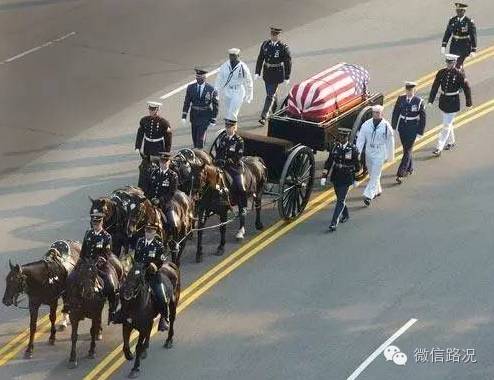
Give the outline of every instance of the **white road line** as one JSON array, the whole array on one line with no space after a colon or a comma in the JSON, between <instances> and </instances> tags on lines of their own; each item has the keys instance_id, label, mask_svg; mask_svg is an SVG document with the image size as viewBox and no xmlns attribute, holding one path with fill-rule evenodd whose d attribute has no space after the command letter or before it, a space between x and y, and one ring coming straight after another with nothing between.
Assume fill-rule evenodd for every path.
<instances>
[{"instance_id":1,"label":"white road line","mask_svg":"<svg viewBox=\"0 0 494 380\"><path fill-rule=\"evenodd\" d=\"M69 33L64 35L58 38L52 40L40 45L25 51L14 56L4 60L4 61L0 62L0 64L5 64L10 63L27 55L54 44L62 41L76 34L76 32L71 32Z\"/></svg>"},{"instance_id":2,"label":"white road line","mask_svg":"<svg viewBox=\"0 0 494 380\"><path fill-rule=\"evenodd\" d=\"M166 99L182 91L187 88L188 85L195 83L195 79L194 81L191 81L167 93L159 98L163 100ZM219 67L207 73L206 76L207 77L211 76L215 74L219 71Z\"/></svg>"},{"instance_id":3,"label":"white road line","mask_svg":"<svg viewBox=\"0 0 494 380\"><path fill-rule=\"evenodd\" d=\"M382 353L385 349L414 324L418 319L412 318L379 347L346 379L349 380L353 380L357 378L367 367L372 361Z\"/></svg>"}]
</instances>

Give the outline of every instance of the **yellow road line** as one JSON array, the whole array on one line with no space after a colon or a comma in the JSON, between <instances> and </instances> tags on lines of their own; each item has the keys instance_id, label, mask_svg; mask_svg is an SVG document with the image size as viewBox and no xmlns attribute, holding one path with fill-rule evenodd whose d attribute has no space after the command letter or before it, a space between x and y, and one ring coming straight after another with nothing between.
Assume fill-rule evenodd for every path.
<instances>
[{"instance_id":1,"label":"yellow road line","mask_svg":"<svg viewBox=\"0 0 494 380\"><path fill-rule=\"evenodd\" d=\"M189 296L181 302L177 309L177 315L183 311L196 300L215 285L251 258L256 255L269 245L291 230L334 201L335 199L334 191L331 189L320 194L300 217L291 223L286 224L266 239L262 239L254 248L227 267L222 271L218 272L201 287L196 291L187 293ZM104 380L111 376L126 361L122 353L123 344L121 344L116 348L85 377L84 380L94 380L92 379ZM465 112L458 116L454 128L458 128L489 113L494 111L494 100L491 100ZM432 129L420 139L418 139L414 147L414 151L419 149L437 138L437 132L443 127L439 125ZM393 161L385 164L384 169L386 169L398 162L402 155L398 154ZM133 347L138 335L135 331L131 337L131 343ZM109 367L105 369L106 365L116 358L116 360ZM157 329L153 327L152 336L156 334ZM402 149L398 148L397 153Z\"/></svg>"},{"instance_id":2,"label":"yellow road line","mask_svg":"<svg viewBox=\"0 0 494 380\"><path fill-rule=\"evenodd\" d=\"M260 240L264 239L274 233L287 222L279 221L269 227L259 235L257 235L241 247L195 281L181 294L185 297L199 287L209 278L243 254ZM26 329L4 345L0 350L0 368L24 348L28 341L29 335L29 329ZM480 62L490 57L494 56L494 46L480 50L478 54L475 58L467 60L464 66L467 67ZM38 320L38 332L36 335L36 341L45 333L49 331L49 317L46 315ZM433 82L435 71L417 79L418 89L425 87ZM402 87L392 92L385 96L385 106L390 105L395 99L399 95L403 92ZM323 192L309 202L307 209L313 204L320 202L323 197L328 196L327 192ZM56 318L61 316L59 311ZM458 118L462 117L459 114ZM432 134L432 131L427 132Z\"/></svg>"}]
</instances>

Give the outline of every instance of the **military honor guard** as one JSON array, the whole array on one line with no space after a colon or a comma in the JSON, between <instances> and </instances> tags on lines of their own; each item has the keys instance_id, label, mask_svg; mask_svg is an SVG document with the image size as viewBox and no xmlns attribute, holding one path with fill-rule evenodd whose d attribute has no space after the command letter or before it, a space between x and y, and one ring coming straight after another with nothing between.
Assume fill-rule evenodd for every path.
<instances>
[{"instance_id":1,"label":"military honor guard","mask_svg":"<svg viewBox=\"0 0 494 380\"><path fill-rule=\"evenodd\" d=\"M190 109L190 120L192 135L192 139L194 148L204 149L204 147L208 128L215 126L218 113L218 95L213 86L206 82L206 77L207 71L200 69L195 69L196 75L196 83L189 85L186 90L186 94L183 106L182 115L182 123L185 127L187 115Z\"/></svg>"},{"instance_id":2,"label":"military honor guard","mask_svg":"<svg viewBox=\"0 0 494 380\"><path fill-rule=\"evenodd\" d=\"M414 169L413 156L413 147L417 136L423 136L426 123L426 116L424 103L423 99L416 95L416 82L407 81L405 84L405 94L398 97L393 109L391 125L393 129L398 131L403 149L403 154L401 162L398 169L396 179L397 183L401 184L404 178L413 173Z\"/></svg>"},{"instance_id":3,"label":"military honor guard","mask_svg":"<svg viewBox=\"0 0 494 380\"><path fill-rule=\"evenodd\" d=\"M466 100L466 106L471 108L472 104L471 88L462 71L458 69L455 65L458 55L446 54L446 67L438 71L433 82L429 97L429 106L434 103L438 90L442 91L439 97L439 108L442 112L443 126L438 138L436 148L432 154L439 157L443 149L448 150L452 149L455 145L455 137L453 127L453 121L456 114L460 109L460 90L463 90Z\"/></svg>"},{"instance_id":4,"label":"military honor guard","mask_svg":"<svg viewBox=\"0 0 494 380\"><path fill-rule=\"evenodd\" d=\"M372 106L372 118L363 123L357 137L357 147L360 155L365 152L366 165L369 173L369 180L363 194L364 198L364 205L369 206L374 198L381 195L382 191L380 180L383 166L386 161L390 161L394 159L394 148L395 146L393 130L389 122L383 118L383 106L379 105Z\"/></svg>"},{"instance_id":5,"label":"military honor guard","mask_svg":"<svg viewBox=\"0 0 494 380\"><path fill-rule=\"evenodd\" d=\"M176 226L177 225L175 213L171 206L171 201L178 188L178 176L170 167L171 154L168 152L159 152L159 167L153 170L145 183L143 190L146 196L155 206L159 206L163 213L166 219L164 223L169 234Z\"/></svg>"},{"instance_id":6,"label":"military honor guard","mask_svg":"<svg viewBox=\"0 0 494 380\"><path fill-rule=\"evenodd\" d=\"M253 80L249 68L244 62L239 59L241 49L233 48L228 51L230 59L220 66L215 85L218 94L222 96L222 103L224 106L224 117L230 120L238 120L239 112L244 100L249 104L253 98Z\"/></svg>"},{"instance_id":7,"label":"military honor guard","mask_svg":"<svg viewBox=\"0 0 494 380\"><path fill-rule=\"evenodd\" d=\"M140 157L156 161L158 158L159 152L165 151L170 152L172 141L172 131L169 122L159 115L159 109L162 104L158 102L151 101L146 103L148 104L149 115L144 117L140 121L136 137L135 148L136 152L142 156Z\"/></svg>"},{"instance_id":8,"label":"military honor guard","mask_svg":"<svg viewBox=\"0 0 494 380\"><path fill-rule=\"evenodd\" d=\"M475 56L477 49L477 33L474 21L465 15L468 4L456 2L456 15L449 20L444 35L442 42L441 53L445 54L447 45L451 38L451 41L449 53L457 55L456 67L462 69L464 61L468 56Z\"/></svg>"},{"instance_id":9,"label":"military honor guard","mask_svg":"<svg viewBox=\"0 0 494 380\"><path fill-rule=\"evenodd\" d=\"M265 125L268 114L275 111L277 107L277 94L278 86L283 82L288 86L290 77L292 64L291 56L289 48L287 44L279 40L279 36L282 31L282 28L271 27L271 34L270 38L262 43L257 60L255 72L255 80L259 79L262 70L262 76L265 83L266 96L259 123Z\"/></svg>"},{"instance_id":10,"label":"military honor guard","mask_svg":"<svg viewBox=\"0 0 494 380\"><path fill-rule=\"evenodd\" d=\"M329 232L334 232L339 222L344 223L349 220L349 213L346 204L346 199L350 186L355 183L355 175L360 169L359 153L356 145L349 143L349 136L352 130L342 128L338 129L339 141L335 143L333 148L325 164L321 180L321 185L325 186L328 175L331 171L330 179L333 184L337 199L331 223L329 227Z\"/></svg>"}]
</instances>

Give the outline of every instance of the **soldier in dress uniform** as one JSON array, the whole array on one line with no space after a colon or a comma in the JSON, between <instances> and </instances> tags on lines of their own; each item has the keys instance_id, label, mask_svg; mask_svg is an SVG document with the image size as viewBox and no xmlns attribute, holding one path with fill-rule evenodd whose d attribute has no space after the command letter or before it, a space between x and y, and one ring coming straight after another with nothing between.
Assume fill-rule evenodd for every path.
<instances>
[{"instance_id":1,"label":"soldier in dress uniform","mask_svg":"<svg viewBox=\"0 0 494 380\"><path fill-rule=\"evenodd\" d=\"M462 70L464 60L469 56L475 56L477 49L477 36L476 27L473 19L471 19L465 15L467 4L459 2L455 3L457 16L455 16L450 19L446 28L442 42L441 53L445 54L447 45L451 37L450 51L449 52L458 56L456 67Z\"/></svg>"},{"instance_id":2,"label":"soldier in dress uniform","mask_svg":"<svg viewBox=\"0 0 494 380\"><path fill-rule=\"evenodd\" d=\"M282 31L282 28L271 27L271 35L270 39L263 42L261 46L256 65L255 74L255 80L259 79L262 70L263 79L265 83L266 92L266 96L263 109L261 113L260 124L264 125L267 117L270 111L275 111L277 107L277 91L279 84L284 82L288 86L290 77L292 64L290 51L287 44L279 40L279 36Z\"/></svg>"},{"instance_id":3,"label":"soldier in dress uniform","mask_svg":"<svg viewBox=\"0 0 494 380\"><path fill-rule=\"evenodd\" d=\"M249 104L253 99L253 82L251 73L246 63L240 60L240 49L233 48L228 50L229 56L229 60L222 64L219 69L215 84L215 88L219 94L223 96L222 101L225 117L232 120L238 120L239 112L244 100Z\"/></svg>"},{"instance_id":4,"label":"soldier in dress uniform","mask_svg":"<svg viewBox=\"0 0 494 380\"><path fill-rule=\"evenodd\" d=\"M244 170L243 163L241 162L244 152L244 140L236 133L237 129L237 123L235 120L225 119L225 127L226 131L216 142L215 148L216 154L215 163L222 168L232 177L234 193L238 195L238 201L240 224L240 228L236 236L238 240L244 239L245 229L245 217L247 213L247 197L244 178L243 179Z\"/></svg>"},{"instance_id":5,"label":"soldier in dress uniform","mask_svg":"<svg viewBox=\"0 0 494 380\"><path fill-rule=\"evenodd\" d=\"M426 114L423 99L416 95L416 82L406 81L405 86L406 94L398 97L393 110L391 125L393 129L398 131L403 149L403 156L397 172L396 182L401 184L404 178L412 174L414 169L413 160L413 147L417 136L423 136L426 123Z\"/></svg>"},{"instance_id":6,"label":"soldier in dress uniform","mask_svg":"<svg viewBox=\"0 0 494 380\"><path fill-rule=\"evenodd\" d=\"M162 277L158 272L167 259L164 246L160 239L156 238L156 234L158 226L152 223L148 223L145 228L145 236L139 239L136 245L134 259L136 263L142 263L148 271L150 285L158 305L161 314L158 327L158 331L164 331L169 329L169 313L167 296L163 286Z\"/></svg>"},{"instance_id":7,"label":"soldier in dress uniform","mask_svg":"<svg viewBox=\"0 0 494 380\"><path fill-rule=\"evenodd\" d=\"M213 86L206 82L206 77L207 71L200 69L195 69L196 73L196 83L190 84L187 88L183 107L182 118L182 122L185 127L187 115L190 108L190 120L192 132L193 147L202 149L204 146L208 127L214 127L216 123L216 119L218 112L218 95Z\"/></svg>"},{"instance_id":8,"label":"soldier in dress uniform","mask_svg":"<svg viewBox=\"0 0 494 380\"><path fill-rule=\"evenodd\" d=\"M460 88L464 91L467 109L472 106L472 99L470 86L463 73L455 65L458 55L446 54L446 63L447 67L440 70L437 73L430 92L429 101L429 105L432 105L440 88L441 92L439 99L439 108L442 112L443 116L443 127L439 135L436 148L432 153L439 158L443 149L449 150L455 146L455 137L453 127L453 121L456 114L460 109Z\"/></svg>"},{"instance_id":9,"label":"soldier in dress uniform","mask_svg":"<svg viewBox=\"0 0 494 380\"><path fill-rule=\"evenodd\" d=\"M112 240L110 235L103 227L103 220L104 214L98 210L91 213L91 229L87 230L85 234L81 249L80 259L96 260L101 256L106 262L105 267L100 268L99 273L104 283L103 293L105 294L109 302L109 306L108 323L110 323L113 319L116 308L118 304L118 299L116 296L117 289L109 277L107 265L111 265L111 261L115 260L111 251Z\"/></svg>"},{"instance_id":10,"label":"soldier in dress uniform","mask_svg":"<svg viewBox=\"0 0 494 380\"><path fill-rule=\"evenodd\" d=\"M151 174L143 189L147 197L154 205L159 206L166 219L166 228L170 234L177 225L175 214L170 204L173 197L178 188L178 176L170 167L171 154L168 152L159 152L159 167L154 170Z\"/></svg>"},{"instance_id":11,"label":"soldier in dress uniform","mask_svg":"<svg viewBox=\"0 0 494 380\"><path fill-rule=\"evenodd\" d=\"M359 153L356 145L349 143L349 137L351 130L343 128L338 129L340 141L336 142L325 164L321 180L321 185L324 186L329 173L331 170L331 175L330 179L333 184L337 200L331 223L329 227L330 232L335 231L339 222L344 223L349 219L349 213L345 202L350 186L355 183L355 175L360 169Z\"/></svg>"}]
</instances>

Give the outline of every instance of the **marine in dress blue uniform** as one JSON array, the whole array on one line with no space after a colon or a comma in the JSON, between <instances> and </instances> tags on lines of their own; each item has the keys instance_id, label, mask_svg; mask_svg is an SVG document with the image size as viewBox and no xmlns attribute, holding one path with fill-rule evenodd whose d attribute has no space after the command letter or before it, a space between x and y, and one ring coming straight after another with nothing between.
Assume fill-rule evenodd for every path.
<instances>
[{"instance_id":1,"label":"marine in dress blue uniform","mask_svg":"<svg viewBox=\"0 0 494 380\"><path fill-rule=\"evenodd\" d=\"M417 83L409 81L405 83L406 94L398 97L393 110L391 124L393 129L398 131L403 149L403 156L397 172L397 176L396 181L402 184L403 178L413 173L414 168L413 159L413 146L418 135L422 136L424 132L426 123L426 114L423 99L416 95L415 90Z\"/></svg>"},{"instance_id":2,"label":"marine in dress blue uniform","mask_svg":"<svg viewBox=\"0 0 494 380\"><path fill-rule=\"evenodd\" d=\"M325 163L321 180L321 184L325 186L327 176L331 171L330 179L333 184L337 200L329 230L331 232L335 231L339 222L344 223L349 219L349 213L346 204L346 198L350 187L355 181L355 175L360 169L359 153L356 145L348 143L348 141L351 130L340 128L338 132L340 141L335 143Z\"/></svg>"},{"instance_id":3,"label":"marine in dress blue uniform","mask_svg":"<svg viewBox=\"0 0 494 380\"><path fill-rule=\"evenodd\" d=\"M262 43L260 49L256 64L255 74L255 78L258 79L262 73L263 79L265 83L266 92L266 96L263 109L261 113L260 124L264 125L269 112L276 110L277 104L277 92L279 84L284 82L288 85L291 73L292 65L291 54L287 44L279 40L279 35L282 31L282 28L271 27L271 38Z\"/></svg>"},{"instance_id":4,"label":"marine in dress blue uniform","mask_svg":"<svg viewBox=\"0 0 494 380\"><path fill-rule=\"evenodd\" d=\"M436 157L440 156L443 149L449 150L455 146L455 138L453 126L454 117L460 109L460 90L463 90L466 100L466 107L472 107L472 96L470 86L462 71L455 67L455 63L458 56L451 54L446 54L445 58L447 67L442 69L437 72L433 83L431 89L428 102L431 106L435 100L438 91L441 90L439 101L439 108L442 112L443 120L443 126L439 135L436 149L432 152Z\"/></svg>"},{"instance_id":5,"label":"marine in dress blue uniform","mask_svg":"<svg viewBox=\"0 0 494 380\"><path fill-rule=\"evenodd\" d=\"M159 167L153 170L145 183L143 190L147 198L151 200L151 202L157 206L159 206L166 218L166 227L169 232L173 231L177 224L175 218L175 214L171 206L171 201L178 188L178 178L177 173L170 169L170 164L171 154L168 152L161 152L159 157L160 157Z\"/></svg>"},{"instance_id":6,"label":"marine in dress blue uniform","mask_svg":"<svg viewBox=\"0 0 494 380\"><path fill-rule=\"evenodd\" d=\"M158 327L159 331L164 331L168 329L169 323L169 315L168 302L163 283L161 274L159 273L160 269L167 259L167 257L163 243L156 237L157 225L150 223L145 226L145 237L140 238L137 243L136 246L134 258L135 262L143 264L148 272L148 277L151 288L156 299L159 310L161 315ZM150 271L149 268L154 266L153 271Z\"/></svg>"},{"instance_id":7,"label":"marine in dress blue uniform","mask_svg":"<svg viewBox=\"0 0 494 380\"><path fill-rule=\"evenodd\" d=\"M205 143L208 127L213 127L216 123L216 118L218 114L218 95L213 86L206 82L206 77L207 71L200 69L195 69L196 73L196 83L190 84L186 90L186 94L183 106L182 117L182 122L185 126L187 115L190 109L190 119L193 144L194 148L203 148Z\"/></svg>"},{"instance_id":8,"label":"marine in dress blue uniform","mask_svg":"<svg viewBox=\"0 0 494 380\"><path fill-rule=\"evenodd\" d=\"M462 69L464 61L468 56L477 52L477 35L476 26L473 19L471 19L465 15L467 5L466 3L455 3L457 15L453 17L449 20L443 37L441 50L443 54L450 39L451 39L450 50L448 51L452 54L458 55L458 59L456 63L456 67Z\"/></svg>"}]
</instances>

